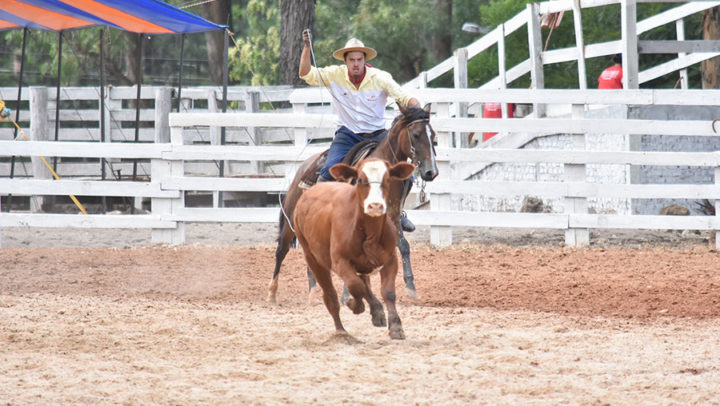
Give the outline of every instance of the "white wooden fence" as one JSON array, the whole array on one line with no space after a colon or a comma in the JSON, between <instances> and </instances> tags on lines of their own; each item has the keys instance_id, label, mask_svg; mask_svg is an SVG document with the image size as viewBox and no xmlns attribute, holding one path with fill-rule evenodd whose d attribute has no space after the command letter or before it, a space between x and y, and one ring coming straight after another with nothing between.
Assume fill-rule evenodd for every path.
<instances>
[{"instance_id":1,"label":"white wooden fence","mask_svg":"<svg viewBox=\"0 0 720 406\"><path fill-rule=\"evenodd\" d=\"M720 200L720 152L689 153L685 152L587 151L584 144L585 135L595 133L717 137L710 120L676 120L584 119L584 112L600 105L695 105L720 106L720 90L626 90L622 91L574 90L513 90L423 89L416 94L421 100L433 103L432 125L438 133L438 156L440 177L427 185L430 209L409 209L409 216L417 225L431 225L431 243L438 245L452 244L452 226L546 228L566 230L566 243L573 245L589 244L589 229L623 228L630 229L720 230L720 218L716 216L681 216L592 214L587 212L587 199L592 197L709 199L715 202L716 214ZM335 119L331 114L303 113L307 105L323 97L316 89L299 91L291 95L296 113L172 113L169 118L170 134L158 132L154 143L139 144L72 141L59 143L48 141L0 141L0 156L145 159L150 161L150 180L139 182L122 182L95 180L76 180L0 179L0 194L150 197L152 204L152 213L124 216L28 213L0 213L0 226L128 228L152 228L153 242L179 244L185 241L184 226L185 222L277 222L280 214L278 207L215 208L188 207L185 203L186 192L250 192L283 193L298 163L325 147L308 144L308 132L317 130L332 131ZM585 168L587 164L646 165L712 167L715 174L715 184L597 184L586 181ZM452 147L453 133L499 131L504 133L573 134L573 148L568 150L537 150ZM493 163L502 162L559 163L565 167L565 180L557 182L488 182L469 180L460 175L462 166L477 162ZM450 199L455 194L479 194L491 196L526 195L563 198L566 204L562 213L519 213L475 212L451 210ZM564 119L543 118L503 119L458 118L449 116L450 104L455 102L470 103L485 101L571 105L572 116ZM195 128L211 126L233 128L281 128L292 133L293 144L231 145L187 144L185 134ZM187 170L188 162L231 161L270 162L284 166L284 173L276 177L223 178L194 175Z\"/></svg>"},{"instance_id":2,"label":"white wooden fence","mask_svg":"<svg viewBox=\"0 0 720 406\"><path fill-rule=\"evenodd\" d=\"M105 90L105 110L100 109L100 89L96 87L61 87L60 94L59 128L57 135L58 142L75 141L119 143L136 141L135 122L137 87L110 87ZM22 88L19 122L33 140L55 140L56 89L44 87ZM169 132L167 125L168 114L177 109L177 90L172 88L146 86L141 89L137 142L153 143L159 132ZM101 163L88 160L73 160L61 158L54 162L58 173L70 178L96 178L101 176L101 166L105 166L108 178L128 178L134 171L141 177L150 176L149 162L114 159ZM227 93L228 111L260 111L260 103L275 104L287 101L292 90L289 86L269 87L230 87ZM222 89L217 87L195 87L182 90L179 112L222 112ZM227 129L223 142L229 144L243 144L269 142L290 142L285 131L256 132L252 129L237 129ZM221 144L221 133L218 127L201 127L186 132L186 143ZM32 164L17 160L13 169L15 177L37 176L43 165L37 160ZM16 110L18 88L0 88L0 99ZM218 173L215 164L193 165L192 170L200 174ZM0 126L0 140L12 140L15 135L13 126ZM11 162L0 162L0 177L9 175L11 171ZM224 173L231 174L241 172L246 168L227 166ZM105 133L101 133L100 124L101 116L105 122Z\"/></svg>"},{"instance_id":3,"label":"white wooden fence","mask_svg":"<svg viewBox=\"0 0 720 406\"><path fill-rule=\"evenodd\" d=\"M692 88L688 83L687 68L703 61L720 55L717 41L705 40L686 40L684 30L685 18L720 5L720 1L692 1L678 2L678 6L637 21L637 3L668 3L664 0L558 0L528 4L524 10L467 46L456 50L452 56L402 86L409 88L425 88L434 80L452 70L455 88L467 88L467 61L493 47L497 47L498 76L482 85L482 89L504 89L511 83L522 76L530 74L533 89L544 89L544 66L565 62L576 62L579 89L594 88L593 84L587 84L585 63L586 59L623 53L624 89L636 89L642 84L671 73L678 72L682 89ZM587 43L583 37L582 10L590 8L611 6L619 5L621 9L621 37L616 40L599 43ZM541 16L566 11L572 12L572 22L575 34L575 46L559 49L545 49L541 29ZM528 58L511 67L506 67L505 38L520 29L526 29L528 37ZM675 58L640 71L638 65L638 54L673 54ZM673 23L677 29L675 38L645 40L643 35L658 27Z\"/></svg>"}]
</instances>

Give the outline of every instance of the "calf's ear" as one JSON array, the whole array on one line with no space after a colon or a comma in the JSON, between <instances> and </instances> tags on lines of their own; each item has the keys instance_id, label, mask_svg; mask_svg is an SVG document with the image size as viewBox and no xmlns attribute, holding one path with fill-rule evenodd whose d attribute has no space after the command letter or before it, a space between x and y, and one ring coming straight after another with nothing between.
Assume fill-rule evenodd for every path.
<instances>
[{"instance_id":1,"label":"calf's ear","mask_svg":"<svg viewBox=\"0 0 720 406\"><path fill-rule=\"evenodd\" d=\"M337 180L345 182L348 182L358 177L358 173L356 169L343 163L339 163L332 166L329 170L330 174Z\"/></svg>"},{"instance_id":2,"label":"calf's ear","mask_svg":"<svg viewBox=\"0 0 720 406\"><path fill-rule=\"evenodd\" d=\"M410 177L415 169L414 165L406 162L399 162L394 165L389 169L389 173L390 177L395 178L400 180L404 180Z\"/></svg>"}]
</instances>

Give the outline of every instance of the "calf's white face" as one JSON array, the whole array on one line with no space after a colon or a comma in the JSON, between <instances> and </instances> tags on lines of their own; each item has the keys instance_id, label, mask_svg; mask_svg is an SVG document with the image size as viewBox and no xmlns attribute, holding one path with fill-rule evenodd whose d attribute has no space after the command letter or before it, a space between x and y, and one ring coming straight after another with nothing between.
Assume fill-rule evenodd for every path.
<instances>
[{"instance_id":1,"label":"calf's white face","mask_svg":"<svg viewBox=\"0 0 720 406\"><path fill-rule=\"evenodd\" d=\"M387 167L384 161L371 161L365 163L362 168L362 171L367 178L369 185L369 192L363 203L364 213L370 216L375 217L384 215L386 211L386 206L385 195L383 197L382 182L387 172Z\"/></svg>"}]
</instances>

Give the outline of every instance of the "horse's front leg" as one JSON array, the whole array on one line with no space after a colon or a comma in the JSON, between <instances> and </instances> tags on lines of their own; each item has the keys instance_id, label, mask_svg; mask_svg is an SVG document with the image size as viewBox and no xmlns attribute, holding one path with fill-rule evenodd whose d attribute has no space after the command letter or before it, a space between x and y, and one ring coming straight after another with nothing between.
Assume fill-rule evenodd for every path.
<instances>
[{"instance_id":1,"label":"horse's front leg","mask_svg":"<svg viewBox=\"0 0 720 406\"><path fill-rule=\"evenodd\" d=\"M410 247L408 242L403 233L402 228L398 226L398 239L397 246L401 254L403 269L403 277L405 284L405 293L408 298L413 299L417 299L417 295L410 258Z\"/></svg>"}]
</instances>

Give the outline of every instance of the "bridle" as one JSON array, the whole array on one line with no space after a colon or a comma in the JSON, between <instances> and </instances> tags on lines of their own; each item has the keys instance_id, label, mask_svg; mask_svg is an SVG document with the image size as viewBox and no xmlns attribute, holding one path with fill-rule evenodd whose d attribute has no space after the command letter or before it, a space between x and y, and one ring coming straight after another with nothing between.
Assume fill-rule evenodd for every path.
<instances>
[{"instance_id":1,"label":"bridle","mask_svg":"<svg viewBox=\"0 0 720 406\"><path fill-rule=\"evenodd\" d=\"M415 147L413 143L413 139L412 134L410 128L413 124L420 123L424 123L429 126L429 118L424 118L422 119L418 119L411 122L406 125L406 129L408 141L410 145L409 157L413 165L417 168L420 164L419 160L416 161L416 151ZM389 144L390 150L394 157L396 161L400 161L397 156L391 144ZM434 154L434 147L430 138L432 136L428 133L427 135L430 147L432 148Z\"/></svg>"}]
</instances>

